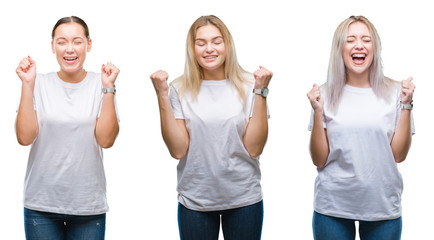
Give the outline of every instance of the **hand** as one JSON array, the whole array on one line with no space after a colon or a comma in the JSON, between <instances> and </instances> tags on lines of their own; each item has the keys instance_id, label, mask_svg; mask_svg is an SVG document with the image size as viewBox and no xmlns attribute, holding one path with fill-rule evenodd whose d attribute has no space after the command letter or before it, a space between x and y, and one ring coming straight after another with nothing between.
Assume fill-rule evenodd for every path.
<instances>
[{"instance_id":1,"label":"hand","mask_svg":"<svg viewBox=\"0 0 434 240\"><path fill-rule=\"evenodd\" d=\"M152 74L151 73L150 79L151 79L155 89L157 95L167 96L169 91L169 88L167 83L168 77L168 73L164 71L160 70L159 70Z\"/></svg>"},{"instance_id":2,"label":"hand","mask_svg":"<svg viewBox=\"0 0 434 240\"><path fill-rule=\"evenodd\" d=\"M101 73L102 83L104 88L112 88L115 86L115 82L118 75L120 71L117 67L110 62L107 62L107 65L102 64Z\"/></svg>"},{"instance_id":3,"label":"hand","mask_svg":"<svg viewBox=\"0 0 434 240\"><path fill-rule=\"evenodd\" d=\"M413 78L411 77L410 77L407 79L402 81L401 84L401 91L400 96L402 105L403 104L410 104L412 101L413 94L414 92L415 86L412 82Z\"/></svg>"},{"instance_id":4,"label":"hand","mask_svg":"<svg viewBox=\"0 0 434 240\"><path fill-rule=\"evenodd\" d=\"M255 80L255 89L263 89L264 87L268 87L270 81L273 75L273 73L265 68L261 66L260 66L258 70L257 70L253 73Z\"/></svg>"},{"instance_id":5,"label":"hand","mask_svg":"<svg viewBox=\"0 0 434 240\"><path fill-rule=\"evenodd\" d=\"M324 109L324 100L321 96L321 94L319 86L315 84L313 84L313 88L307 93L308 100L309 99L313 109L315 112L322 113Z\"/></svg>"},{"instance_id":6,"label":"hand","mask_svg":"<svg viewBox=\"0 0 434 240\"><path fill-rule=\"evenodd\" d=\"M34 86L35 81L36 77L36 66L35 61L28 56L28 57L22 59L19 64L16 70L16 72L23 84L29 84Z\"/></svg>"}]
</instances>

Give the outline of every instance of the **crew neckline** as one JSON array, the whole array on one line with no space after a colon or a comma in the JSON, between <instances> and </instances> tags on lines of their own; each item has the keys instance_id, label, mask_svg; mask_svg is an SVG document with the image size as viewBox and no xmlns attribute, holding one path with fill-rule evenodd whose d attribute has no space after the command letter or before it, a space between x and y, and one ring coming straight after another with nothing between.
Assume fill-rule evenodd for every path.
<instances>
[{"instance_id":1,"label":"crew neckline","mask_svg":"<svg viewBox=\"0 0 434 240\"><path fill-rule=\"evenodd\" d=\"M202 85L225 85L228 81L228 79L225 79L221 80L202 80Z\"/></svg>"},{"instance_id":2,"label":"crew neckline","mask_svg":"<svg viewBox=\"0 0 434 240\"><path fill-rule=\"evenodd\" d=\"M90 72L86 72L86 77L85 75L84 79L77 83L71 83L63 81L60 77L59 77L57 72L54 72L55 76L57 82L63 86L69 88L78 88L82 86L82 85L86 83L89 77Z\"/></svg>"},{"instance_id":3,"label":"crew neckline","mask_svg":"<svg viewBox=\"0 0 434 240\"><path fill-rule=\"evenodd\" d=\"M373 91L372 87L368 88L364 88L356 87L346 84L344 88L346 90L351 92L364 93L372 93Z\"/></svg>"}]
</instances>

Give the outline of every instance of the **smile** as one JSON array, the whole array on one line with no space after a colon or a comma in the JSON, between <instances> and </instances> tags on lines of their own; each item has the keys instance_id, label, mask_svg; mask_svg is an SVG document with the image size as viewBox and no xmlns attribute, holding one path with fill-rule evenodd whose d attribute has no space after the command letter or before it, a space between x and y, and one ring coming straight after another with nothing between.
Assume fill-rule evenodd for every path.
<instances>
[{"instance_id":1,"label":"smile","mask_svg":"<svg viewBox=\"0 0 434 240\"><path fill-rule=\"evenodd\" d=\"M360 65L364 63L366 58L366 55L368 54L362 53L355 53L351 55L352 59L355 64Z\"/></svg>"},{"instance_id":2,"label":"smile","mask_svg":"<svg viewBox=\"0 0 434 240\"><path fill-rule=\"evenodd\" d=\"M73 63L79 58L77 57L63 57L64 60L68 63Z\"/></svg>"},{"instance_id":3,"label":"smile","mask_svg":"<svg viewBox=\"0 0 434 240\"><path fill-rule=\"evenodd\" d=\"M210 62L215 60L218 56L216 55L210 55L203 57L205 59L205 61Z\"/></svg>"}]
</instances>

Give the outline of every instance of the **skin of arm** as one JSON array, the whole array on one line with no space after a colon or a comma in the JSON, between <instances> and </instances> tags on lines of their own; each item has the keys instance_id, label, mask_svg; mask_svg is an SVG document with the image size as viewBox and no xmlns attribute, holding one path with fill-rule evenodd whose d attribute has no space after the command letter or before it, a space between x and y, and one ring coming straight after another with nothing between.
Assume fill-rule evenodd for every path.
<instances>
[{"instance_id":1,"label":"skin of arm","mask_svg":"<svg viewBox=\"0 0 434 240\"><path fill-rule=\"evenodd\" d=\"M36 112L34 109L33 97L34 95L34 89L36 77L36 65L34 60L29 57L22 59L17 68L16 72L22 82L21 98L16 120L16 134L19 144L26 146L32 144L38 134L38 124Z\"/></svg>"},{"instance_id":2,"label":"skin of arm","mask_svg":"<svg viewBox=\"0 0 434 240\"><path fill-rule=\"evenodd\" d=\"M391 146L392 150L395 160L395 162L399 163L404 161L409 151L411 144L412 137L411 126L411 110L401 109L401 116L398 125L391 142ZM406 80L403 80L401 84L401 92L400 96L402 104L409 104L412 102L413 92L414 94L415 85L411 82L412 78L411 77Z\"/></svg>"},{"instance_id":3,"label":"skin of arm","mask_svg":"<svg viewBox=\"0 0 434 240\"><path fill-rule=\"evenodd\" d=\"M105 93L103 97L103 101L101 110L100 115L97 120L95 130L95 136L98 143L101 147L106 148L110 148L114 143L119 131L119 126L117 118L116 113L114 102L114 93ZM114 88L114 83L120 71L114 65L109 62L107 66L103 65L101 75L104 88Z\"/></svg>"},{"instance_id":4,"label":"skin of arm","mask_svg":"<svg viewBox=\"0 0 434 240\"><path fill-rule=\"evenodd\" d=\"M252 116L249 120L243 140L244 145L247 151L251 157L256 157L262 154L268 135L268 120L267 111L266 98L261 95L255 94L254 99L254 105L253 109ZM254 72L255 82L255 89L262 89L265 87L267 87L273 75L273 73L261 66L258 70Z\"/></svg>"},{"instance_id":5,"label":"skin of arm","mask_svg":"<svg viewBox=\"0 0 434 240\"><path fill-rule=\"evenodd\" d=\"M314 111L313 120L313 126L311 132L310 144L309 148L313 164L319 168L323 168L327 161L329 153L329 148L326 129L324 128L322 119L324 107L324 101L321 95L319 87L315 83L312 88L307 95L307 96L311 103L312 107Z\"/></svg>"},{"instance_id":6,"label":"skin of arm","mask_svg":"<svg viewBox=\"0 0 434 240\"><path fill-rule=\"evenodd\" d=\"M154 86L157 96L160 114L160 120L162 136L165 143L169 151L171 156L176 159L180 159L186 155L189 147L189 135L185 124L185 120L181 119L175 119L172 108L170 103L169 94L169 88L167 83L168 77L167 72L159 70L151 75L150 77Z\"/></svg>"}]
</instances>

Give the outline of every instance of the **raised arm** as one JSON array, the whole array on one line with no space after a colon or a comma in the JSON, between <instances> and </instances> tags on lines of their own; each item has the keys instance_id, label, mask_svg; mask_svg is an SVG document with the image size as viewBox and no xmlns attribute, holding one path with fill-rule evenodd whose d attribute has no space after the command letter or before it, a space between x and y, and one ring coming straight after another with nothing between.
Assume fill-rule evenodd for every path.
<instances>
[{"instance_id":1,"label":"raised arm","mask_svg":"<svg viewBox=\"0 0 434 240\"><path fill-rule=\"evenodd\" d=\"M324 111L324 101L321 95L319 87L315 83L312 89L308 92L307 96L312 106L314 112L313 115L313 126L311 131L310 146L310 152L312 160L315 166L319 168L323 168L327 161L329 153L329 148L328 141L326 133L326 129L324 128L322 119Z\"/></svg>"},{"instance_id":2,"label":"raised arm","mask_svg":"<svg viewBox=\"0 0 434 240\"><path fill-rule=\"evenodd\" d=\"M411 126L411 110L407 109L401 109L401 115L399 120L398 125L391 142L391 146L394 157L397 163L404 161L409 151L411 144L412 137ZM411 104L415 86L412 82L412 78L411 77L406 80L403 80L401 84L401 92L400 96L402 104Z\"/></svg>"},{"instance_id":3,"label":"raised arm","mask_svg":"<svg viewBox=\"0 0 434 240\"><path fill-rule=\"evenodd\" d=\"M38 124L36 112L34 109L34 104L33 100L34 96L34 89L36 77L36 64L34 60L28 57L22 59L17 68L16 72L22 82L21 95L20 103L17 115L16 122L16 134L19 144L26 146L32 144L34 140L38 134Z\"/></svg>"},{"instance_id":4,"label":"raised arm","mask_svg":"<svg viewBox=\"0 0 434 240\"><path fill-rule=\"evenodd\" d=\"M162 136L165 143L172 157L176 159L180 159L185 156L189 147L189 135L185 124L185 120L181 119L175 119L173 111L170 103L169 94L169 88L167 83L168 75L166 71L159 70L151 75L150 77L154 86L157 95L160 114L160 120Z\"/></svg>"},{"instance_id":5,"label":"raised arm","mask_svg":"<svg viewBox=\"0 0 434 240\"><path fill-rule=\"evenodd\" d=\"M255 94L254 99L254 103L252 115L249 120L245 134L243 138L243 142L245 147L247 151L251 157L255 157L259 156L262 152L267 140L268 134L268 119L267 110L266 97L259 94ZM268 86L273 74L272 72L260 66L258 70L254 72L255 83L254 88L257 89L263 89Z\"/></svg>"},{"instance_id":6,"label":"raised arm","mask_svg":"<svg viewBox=\"0 0 434 240\"><path fill-rule=\"evenodd\" d=\"M101 111L96 123L95 132L95 136L98 143L101 147L106 148L110 148L114 143L119 131L119 127L118 120L116 114L114 99L114 93L104 93L102 106ZM112 63L108 62L106 66L102 64L101 72L102 84L104 88L114 88L116 79L120 71Z\"/></svg>"}]
</instances>

